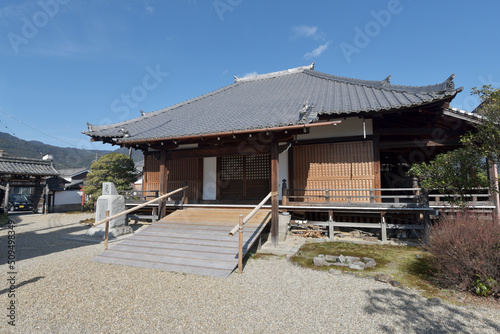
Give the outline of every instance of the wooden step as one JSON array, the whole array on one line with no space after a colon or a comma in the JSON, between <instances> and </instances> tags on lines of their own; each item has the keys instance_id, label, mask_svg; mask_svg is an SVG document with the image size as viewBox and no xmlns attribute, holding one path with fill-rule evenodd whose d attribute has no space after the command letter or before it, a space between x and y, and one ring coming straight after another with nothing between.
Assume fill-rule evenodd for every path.
<instances>
[{"instance_id":1,"label":"wooden step","mask_svg":"<svg viewBox=\"0 0 500 334\"><path fill-rule=\"evenodd\" d=\"M176 211L159 221L154 223L97 256L92 260L100 263L104 263L157 269L195 274L227 277L236 267L238 263L238 237L229 237L228 233L239 221L240 214L246 216L252 209L212 209L191 208ZM269 223L271 215L269 210L260 210L244 227L243 253L246 254L259 237L265 226Z\"/></svg>"}]
</instances>

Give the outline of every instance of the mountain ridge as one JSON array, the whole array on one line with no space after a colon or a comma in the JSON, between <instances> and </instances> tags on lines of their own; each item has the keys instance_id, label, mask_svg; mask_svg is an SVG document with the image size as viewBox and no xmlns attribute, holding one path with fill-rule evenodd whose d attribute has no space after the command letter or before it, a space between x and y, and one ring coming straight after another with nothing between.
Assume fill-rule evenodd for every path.
<instances>
[{"instance_id":1,"label":"mountain ridge","mask_svg":"<svg viewBox=\"0 0 500 334\"><path fill-rule=\"evenodd\" d=\"M103 155L116 152L128 155L130 151L124 147L113 151L109 150L90 150L67 147L60 147L47 144L37 140L26 141L10 134L4 132L0 132L0 149L9 154L14 156L40 159L43 155L50 154L54 157L54 166L56 169L77 168L81 167L90 168L91 163ZM135 162L143 160L143 156L141 151L133 150L132 157Z\"/></svg>"}]
</instances>

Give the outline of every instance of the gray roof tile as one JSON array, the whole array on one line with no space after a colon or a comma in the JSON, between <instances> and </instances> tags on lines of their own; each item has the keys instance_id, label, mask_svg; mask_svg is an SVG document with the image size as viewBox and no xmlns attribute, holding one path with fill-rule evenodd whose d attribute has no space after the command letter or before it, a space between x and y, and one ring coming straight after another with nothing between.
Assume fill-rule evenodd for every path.
<instances>
[{"instance_id":1,"label":"gray roof tile","mask_svg":"<svg viewBox=\"0 0 500 334\"><path fill-rule=\"evenodd\" d=\"M55 176L59 174L50 161L10 156L8 157L2 156L0 159L0 174L28 175L43 176Z\"/></svg>"},{"instance_id":2,"label":"gray roof tile","mask_svg":"<svg viewBox=\"0 0 500 334\"><path fill-rule=\"evenodd\" d=\"M110 125L98 126L89 124L86 134L97 139L112 138L120 142L188 136L224 132L228 132L300 124L316 120L302 120L300 113L306 103L313 106L312 115L337 115L342 118L348 114L365 113L408 108L452 98L462 89L454 89L453 76L441 84L420 87L391 85L387 79L382 81L372 81L340 77L314 71L312 66L260 75L248 78L237 78L233 84L209 93L158 111L147 113L143 116L127 121Z\"/></svg>"}]
</instances>

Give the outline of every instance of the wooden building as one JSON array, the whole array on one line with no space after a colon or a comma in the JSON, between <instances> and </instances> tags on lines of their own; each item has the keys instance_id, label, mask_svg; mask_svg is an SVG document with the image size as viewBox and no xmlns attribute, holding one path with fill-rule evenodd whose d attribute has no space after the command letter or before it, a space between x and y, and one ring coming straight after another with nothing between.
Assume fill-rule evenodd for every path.
<instances>
[{"instance_id":1,"label":"wooden building","mask_svg":"<svg viewBox=\"0 0 500 334\"><path fill-rule=\"evenodd\" d=\"M325 211L331 215L334 209L350 215L377 208L383 214L396 209L400 212L419 208L415 194L410 188L414 185L406 173L411 164L431 160L436 154L458 147L460 135L472 129L479 118L473 114L450 107L450 102L463 88L455 88L452 75L442 83L426 86L398 86L390 83L390 76L380 82L340 77L315 71L313 65L243 78L235 78L234 83L209 93L158 111L142 113L140 117L116 124L99 126L88 124L88 131L84 132L92 140L142 150L145 157L143 190L159 190L161 194L188 184L189 204L255 204L272 191L273 222L272 227L273 242L277 242L277 209L306 212Z\"/></svg>"},{"instance_id":2,"label":"wooden building","mask_svg":"<svg viewBox=\"0 0 500 334\"><path fill-rule=\"evenodd\" d=\"M44 200L43 194L46 193L45 184L45 178L52 176L56 176L60 173L54 168L52 161L39 159L33 159L21 157L15 157L0 150L0 204L3 204L4 209L7 211L9 194L21 194L30 199L33 205L33 211L38 212L43 212Z\"/></svg>"}]
</instances>

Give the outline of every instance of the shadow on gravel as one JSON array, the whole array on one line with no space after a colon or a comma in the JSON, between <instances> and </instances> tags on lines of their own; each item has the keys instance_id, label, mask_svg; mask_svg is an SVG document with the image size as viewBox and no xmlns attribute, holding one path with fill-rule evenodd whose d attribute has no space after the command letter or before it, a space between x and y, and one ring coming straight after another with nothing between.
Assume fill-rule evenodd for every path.
<instances>
[{"instance_id":1,"label":"shadow on gravel","mask_svg":"<svg viewBox=\"0 0 500 334\"><path fill-rule=\"evenodd\" d=\"M15 285L15 289L18 289L23 286L32 283L34 283L45 277L46 276L38 276L33 278L19 283ZM10 291L10 287L2 290L0 290L0 295L4 294ZM7 273L7 278L9 277Z\"/></svg>"},{"instance_id":2,"label":"shadow on gravel","mask_svg":"<svg viewBox=\"0 0 500 334\"><path fill-rule=\"evenodd\" d=\"M15 262L19 261L45 255L90 245L90 243L72 240L62 239L62 237L70 235L72 233L88 229L84 226L75 225L59 226L51 226L34 231L24 232L16 232L16 224L13 225L13 229L16 233L14 238L15 244L10 246L8 243L8 234L3 230L8 230L8 224L1 227L2 233L0 237L0 265L6 264L7 258L7 254L9 250L13 250L15 254Z\"/></svg>"},{"instance_id":3,"label":"shadow on gravel","mask_svg":"<svg viewBox=\"0 0 500 334\"><path fill-rule=\"evenodd\" d=\"M470 332L469 322L474 321L481 324L482 328L500 332L500 325L486 318L479 317L464 309L460 309L443 303L438 300L431 299L422 301L422 298L404 290L391 288L372 290L367 292L368 298L370 305L365 308L366 312L371 315L383 317L390 317L394 316L402 322L394 324L398 328L393 328L389 324L381 325L380 331L386 333L391 333L403 329L409 332L411 328L416 332L435 333ZM435 321L439 316L440 322ZM440 312L437 317L436 312ZM440 308L438 311L434 308Z\"/></svg>"}]
</instances>

